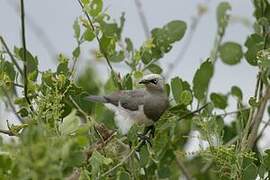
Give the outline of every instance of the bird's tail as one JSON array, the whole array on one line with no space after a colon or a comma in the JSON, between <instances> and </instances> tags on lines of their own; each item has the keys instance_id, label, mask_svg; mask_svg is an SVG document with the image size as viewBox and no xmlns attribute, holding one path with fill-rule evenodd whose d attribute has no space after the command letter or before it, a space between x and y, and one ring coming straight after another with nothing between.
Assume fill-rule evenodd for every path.
<instances>
[{"instance_id":1,"label":"bird's tail","mask_svg":"<svg viewBox=\"0 0 270 180\"><path fill-rule=\"evenodd\" d=\"M91 95L86 97L85 98L85 99L90 101L95 102L107 103L106 97L105 99L104 96L99 96Z\"/></svg>"}]
</instances>

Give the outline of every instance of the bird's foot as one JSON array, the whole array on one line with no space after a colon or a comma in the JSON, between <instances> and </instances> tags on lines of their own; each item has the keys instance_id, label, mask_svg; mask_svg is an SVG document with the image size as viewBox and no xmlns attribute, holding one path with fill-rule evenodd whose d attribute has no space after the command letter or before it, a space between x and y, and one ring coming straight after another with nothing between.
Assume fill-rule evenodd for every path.
<instances>
[{"instance_id":1,"label":"bird's foot","mask_svg":"<svg viewBox=\"0 0 270 180\"><path fill-rule=\"evenodd\" d=\"M140 149L143 145L148 144L152 147L151 141L150 140L151 138L145 134L137 134L137 135L139 139L142 143L141 144L138 148L140 151Z\"/></svg>"}]
</instances>

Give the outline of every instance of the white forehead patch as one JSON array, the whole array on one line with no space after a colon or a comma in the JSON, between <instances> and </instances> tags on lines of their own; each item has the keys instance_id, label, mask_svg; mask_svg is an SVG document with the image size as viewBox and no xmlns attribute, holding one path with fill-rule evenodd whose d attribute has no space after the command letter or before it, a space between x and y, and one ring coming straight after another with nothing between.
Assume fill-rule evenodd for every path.
<instances>
[{"instance_id":1,"label":"white forehead patch","mask_svg":"<svg viewBox=\"0 0 270 180\"><path fill-rule=\"evenodd\" d=\"M145 75L142 79L142 80L146 80L159 79L163 79L161 75L157 74L147 74L149 75Z\"/></svg>"}]
</instances>

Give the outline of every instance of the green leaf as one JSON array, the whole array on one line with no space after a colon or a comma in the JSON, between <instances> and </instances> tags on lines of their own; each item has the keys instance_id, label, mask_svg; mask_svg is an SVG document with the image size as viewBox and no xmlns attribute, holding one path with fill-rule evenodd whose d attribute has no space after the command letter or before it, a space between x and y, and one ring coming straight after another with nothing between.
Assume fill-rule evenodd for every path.
<instances>
[{"instance_id":1,"label":"green leaf","mask_svg":"<svg viewBox=\"0 0 270 180\"><path fill-rule=\"evenodd\" d=\"M128 180L132 179L129 173L125 171L118 171L117 176L117 180Z\"/></svg>"},{"instance_id":2,"label":"green leaf","mask_svg":"<svg viewBox=\"0 0 270 180\"><path fill-rule=\"evenodd\" d=\"M187 27L185 22L183 21L177 20L173 20L175 21L172 21L165 25L163 28L165 30L168 40L169 38L169 43L172 43L178 41L182 39L186 31Z\"/></svg>"},{"instance_id":3,"label":"green leaf","mask_svg":"<svg viewBox=\"0 0 270 180\"><path fill-rule=\"evenodd\" d=\"M192 93L190 91L186 90L185 90L181 92L180 96L180 100L181 104L187 105L191 104L192 100Z\"/></svg>"},{"instance_id":4,"label":"green leaf","mask_svg":"<svg viewBox=\"0 0 270 180\"><path fill-rule=\"evenodd\" d=\"M89 41L89 42L93 40L95 37L95 35L93 31L89 29L86 29L86 30L83 35L84 40Z\"/></svg>"},{"instance_id":5,"label":"green leaf","mask_svg":"<svg viewBox=\"0 0 270 180\"><path fill-rule=\"evenodd\" d=\"M243 179L248 180L252 180L256 179L257 175L258 167L253 163L249 163L249 164L245 169L244 167Z\"/></svg>"},{"instance_id":6,"label":"green leaf","mask_svg":"<svg viewBox=\"0 0 270 180\"><path fill-rule=\"evenodd\" d=\"M97 151L94 151L89 161L92 168L92 173L94 178L101 170L102 165L108 165L113 162L112 159L104 157L104 156Z\"/></svg>"},{"instance_id":7,"label":"green leaf","mask_svg":"<svg viewBox=\"0 0 270 180\"><path fill-rule=\"evenodd\" d=\"M133 88L133 83L132 78L130 74L128 74L124 77L123 81L123 85L121 85L125 88L124 89L128 90L132 90Z\"/></svg>"},{"instance_id":8,"label":"green leaf","mask_svg":"<svg viewBox=\"0 0 270 180\"><path fill-rule=\"evenodd\" d=\"M247 50L245 54L245 57L247 61L250 65L256 66L257 64L257 53L258 51L263 49L264 45L264 38L257 34L252 34L252 35L248 37L245 43L245 45L247 48Z\"/></svg>"},{"instance_id":9,"label":"green leaf","mask_svg":"<svg viewBox=\"0 0 270 180\"><path fill-rule=\"evenodd\" d=\"M214 72L214 68L212 63L208 60L201 64L201 65L199 69L197 70L193 79L193 86L194 96L199 100L203 100L201 99L205 98L205 94L208 88L210 80L212 77Z\"/></svg>"},{"instance_id":10,"label":"green leaf","mask_svg":"<svg viewBox=\"0 0 270 180\"><path fill-rule=\"evenodd\" d=\"M125 38L126 46L127 51L129 52L133 51L133 44L130 38Z\"/></svg>"},{"instance_id":11,"label":"green leaf","mask_svg":"<svg viewBox=\"0 0 270 180\"><path fill-rule=\"evenodd\" d=\"M78 41L80 37L80 27L78 19L77 18L74 22L73 27L74 32L74 36Z\"/></svg>"},{"instance_id":12,"label":"green leaf","mask_svg":"<svg viewBox=\"0 0 270 180\"><path fill-rule=\"evenodd\" d=\"M163 70L162 69L159 65L155 64L152 64L148 66L148 69L153 73L157 74L161 74Z\"/></svg>"},{"instance_id":13,"label":"green leaf","mask_svg":"<svg viewBox=\"0 0 270 180\"><path fill-rule=\"evenodd\" d=\"M211 93L210 98L216 108L223 109L225 109L226 108L228 104L227 103L227 96L223 95L219 93Z\"/></svg>"},{"instance_id":14,"label":"green leaf","mask_svg":"<svg viewBox=\"0 0 270 180\"><path fill-rule=\"evenodd\" d=\"M232 65L238 64L243 56L242 48L241 47L238 43L232 42L227 42L223 44L222 44L220 48L220 55L221 59L225 64Z\"/></svg>"},{"instance_id":15,"label":"green leaf","mask_svg":"<svg viewBox=\"0 0 270 180\"><path fill-rule=\"evenodd\" d=\"M9 78L10 81L14 81L15 80L16 72L14 68L14 65L10 62L6 61L2 60L4 61L0 61L0 68L1 72L5 72L5 73Z\"/></svg>"},{"instance_id":16,"label":"green leaf","mask_svg":"<svg viewBox=\"0 0 270 180\"><path fill-rule=\"evenodd\" d=\"M241 101L243 97L243 95L241 89L237 86L233 86L231 89L231 94L236 97L239 98L237 99Z\"/></svg>"},{"instance_id":17,"label":"green leaf","mask_svg":"<svg viewBox=\"0 0 270 180\"><path fill-rule=\"evenodd\" d=\"M76 60L80 55L80 46L79 46L75 48L72 53L73 56Z\"/></svg>"},{"instance_id":18,"label":"green leaf","mask_svg":"<svg viewBox=\"0 0 270 180\"><path fill-rule=\"evenodd\" d=\"M105 53L109 56L111 56L112 53L115 53L115 41L114 39L103 35L100 42L100 49L103 54Z\"/></svg>"},{"instance_id":19,"label":"green leaf","mask_svg":"<svg viewBox=\"0 0 270 180\"><path fill-rule=\"evenodd\" d=\"M79 128L80 124L80 116L79 118L76 114L76 110L73 110L70 114L63 119L63 123L61 124L59 128L60 128L60 132L65 135L68 135L74 133Z\"/></svg>"},{"instance_id":20,"label":"green leaf","mask_svg":"<svg viewBox=\"0 0 270 180\"><path fill-rule=\"evenodd\" d=\"M257 56L258 64L261 68L265 68L266 69L270 68L270 48L266 49L265 49L258 51Z\"/></svg>"},{"instance_id":21,"label":"green leaf","mask_svg":"<svg viewBox=\"0 0 270 180\"><path fill-rule=\"evenodd\" d=\"M101 0L91 0L91 3L89 8L86 8L88 13L93 17L97 16L102 10L103 6L103 1Z\"/></svg>"},{"instance_id":22,"label":"green leaf","mask_svg":"<svg viewBox=\"0 0 270 180\"><path fill-rule=\"evenodd\" d=\"M124 60L125 58L124 50L123 52L122 50L118 52L114 52L114 54L110 57L109 58L110 61L113 62L120 62Z\"/></svg>"},{"instance_id":23,"label":"green leaf","mask_svg":"<svg viewBox=\"0 0 270 180\"><path fill-rule=\"evenodd\" d=\"M229 3L227 2L223 2L219 3L219 4L217 8L217 22L220 29L220 33L223 34L226 27L227 27L229 19L228 11L231 10L231 7Z\"/></svg>"},{"instance_id":24,"label":"green leaf","mask_svg":"<svg viewBox=\"0 0 270 180\"><path fill-rule=\"evenodd\" d=\"M58 58L59 63L57 67L57 73L60 74L66 74L66 76L69 72L68 64L68 60L64 55L60 54Z\"/></svg>"},{"instance_id":25,"label":"green leaf","mask_svg":"<svg viewBox=\"0 0 270 180\"><path fill-rule=\"evenodd\" d=\"M178 77L176 77L172 79L171 82L171 88L174 99L177 103L181 103L181 92L183 91L182 80Z\"/></svg>"}]
</instances>

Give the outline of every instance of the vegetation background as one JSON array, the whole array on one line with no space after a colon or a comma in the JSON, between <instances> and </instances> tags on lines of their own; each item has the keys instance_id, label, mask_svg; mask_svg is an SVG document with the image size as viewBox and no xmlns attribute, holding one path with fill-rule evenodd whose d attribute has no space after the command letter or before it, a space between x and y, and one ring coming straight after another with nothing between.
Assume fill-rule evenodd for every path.
<instances>
[{"instance_id":1,"label":"vegetation background","mask_svg":"<svg viewBox=\"0 0 270 180\"><path fill-rule=\"evenodd\" d=\"M268 100L270 96L269 78L270 56L269 44L270 16L270 3L266 0L242 1L214 1L162 2L120 1L84 0L45 2L19 0L21 1L1 1L0 32L1 49L0 54L0 89L2 114L1 119L3 127L0 131L3 135L0 144L0 179L7 179L180 179L269 179L269 142L266 137L269 120ZM143 143L137 139L137 132L142 131L142 127L134 126L126 137L118 132L113 121L113 114L101 105L85 101L84 97L90 94L101 94L123 89L138 88L137 82L143 75L150 72L163 74L167 81L167 92L171 99L171 106L156 125L156 133L150 144L146 144L138 149Z\"/></svg>"}]
</instances>

